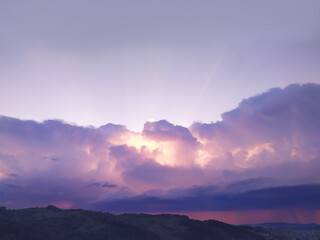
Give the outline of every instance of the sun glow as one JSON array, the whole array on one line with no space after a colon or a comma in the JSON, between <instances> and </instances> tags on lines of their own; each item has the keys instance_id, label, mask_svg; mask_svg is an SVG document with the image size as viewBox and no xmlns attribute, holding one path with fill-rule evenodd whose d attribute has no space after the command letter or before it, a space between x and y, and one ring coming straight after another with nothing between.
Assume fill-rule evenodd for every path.
<instances>
[{"instance_id":1,"label":"sun glow","mask_svg":"<svg viewBox=\"0 0 320 240\"><path fill-rule=\"evenodd\" d=\"M145 138L144 136L136 134L132 134L134 135L127 136L127 139L125 143L126 145L134 147L140 151L142 153L146 154L150 157L152 158L158 163L162 165L166 165L173 166L177 165L176 159L177 157L176 155L177 147L175 143L171 141L159 141L159 142Z\"/></svg>"},{"instance_id":2,"label":"sun glow","mask_svg":"<svg viewBox=\"0 0 320 240\"><path fill-rule=\"evenodd\" d=\"M158 149L158 153L156 157L156 161L162 165L166 165L173 166L177 165L176 158L176 145L175 147L174 143L168 142L161 142Z\"/></svg>"},{"instance_id":3,"label":"sun glow","mask_svg":"<svg viewBox=\"0 0 320 240\"><path fill-rule=\"evenodd\" d=\"M143 136L139 135L131 135L133 136L129 137L126 143L128 146L132 146L138 149L139 150L143 149L141 148L145 148L147 149L151 152L152 152L160 147L159 146L158 143L152 140L151 141L144 138Z\"/></svg>"}]
</instances>

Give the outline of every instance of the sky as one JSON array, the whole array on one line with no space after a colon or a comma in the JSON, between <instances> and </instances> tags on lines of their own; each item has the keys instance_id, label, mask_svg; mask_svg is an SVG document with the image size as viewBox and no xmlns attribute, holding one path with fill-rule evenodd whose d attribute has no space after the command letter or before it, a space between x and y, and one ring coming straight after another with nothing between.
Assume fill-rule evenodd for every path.
<instances>
[{"instance_id":1,"label":"sky","mask_svg":"<svg viewBox=\"0 0 320 240\"><path fill-rule=\"evenodd\" d=\"M0 204L12 208L53 205L63 208L82 208L119 213L123 212L178 213L199 219L213 218L235 224L283 221L303 223L320 222L320 151L320 1L248 1L165 1L142 0L132 1L86 1L82 0L54 1L27 0L22 2L5 0L0 2Z\"/></svg>"},{"instance_id":2,"label":"sky","mask_svg":"<svg viewBox=\"0 0 320 240\"><path fill-rule=\"evenodd\" d=\"M188 127L195 121L211 122L221 120L221 114L234 108L243 99L263 92L274 87L284 87L292 83L319 82L320 47L320 4L318 0L298 1L294 0L268 1L245 0L241 1L192 1L188 0L160 1L146 0L128 1L76 0L58 1L28 0L22 2L3 0L0 4L0 76L1 114L19 118L41 121L49 119L58 119L84 126L90 125L98 127L107 123L123 124L133 131L141 131L146 120L165 120Z\"/></svg>"}]
</instances>

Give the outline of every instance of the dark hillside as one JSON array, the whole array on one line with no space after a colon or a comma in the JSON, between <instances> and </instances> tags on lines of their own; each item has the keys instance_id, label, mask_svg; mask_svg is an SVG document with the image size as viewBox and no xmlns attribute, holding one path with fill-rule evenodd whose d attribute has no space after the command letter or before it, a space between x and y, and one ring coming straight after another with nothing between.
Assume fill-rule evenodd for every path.
<instances>
[{"instance_id":1,"label":"dark hillside","mask_svg":"<svg viewBox=\"0 0 320 240\"><path fill-rule=\"evenodd\" d=\"M320 230L318 225L297 225L281 223L282 228L277 224L267 224L263 226L252 227L248 226L236 226L213 220L203 221L189 219L187 216L167 214L154 215L144 214L128 214L114 215L109 213L105 213L79 209L69 210L63 210L50 205L46 208L32 208L17 210L8 210L2 206L0 209L0 240L58 240L91 240L153 240L290 240L294 239L305 240L320 240Z\"/></svg>"},{"instance_id":2,"label":"dark hillside","mask_svg":"<svg viewBox=\"0 0 320 240\"><path fill-rule=\"evenodd\" d=\"M251 240L258 240L263 239L258 233L254 233L246 228L230 225L216 221L199 221L190 219L185 216L164 214L160 215L136 214L126 214L116 215L79 209L75 210L63 210L49 205L47 208L33 208L17 210L7 210L1 207L0 214L0 240L14 239L21 240L53 239L66 240L96 239L129 240L155 240L159 239L174 240L178 239L189 240L197 239L238 240L242 239Z\"/></svg>"}]
</instances>

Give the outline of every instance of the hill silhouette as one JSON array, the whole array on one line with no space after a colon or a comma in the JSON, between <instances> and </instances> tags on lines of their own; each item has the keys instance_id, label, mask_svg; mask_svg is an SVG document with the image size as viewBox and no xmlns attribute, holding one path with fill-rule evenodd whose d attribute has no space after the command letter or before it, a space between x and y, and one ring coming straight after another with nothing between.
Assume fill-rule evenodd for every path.
<instances>
[{"instance_id":1,"label":"hill silhouette","mask_svg":"<svg viewBox=\"0 0 320 240\"><path fill-rule=\"evenodd\" d=\"M63 210L51 205L45 208L31 208L16 210L9 210L4 207L0 207L0 240L36 240L40 239L55 240L88 240L92 239L99 240L163 240L210 240L251 240L274 239L287 239L285 238L273 238L270 229L258 227L240 226L235 226L214 220L202 221L190 219L186 216L169 214L152 215L146 214L123 214L117 215L87 210L77 209Z\"/></svg>"}]
</instances>

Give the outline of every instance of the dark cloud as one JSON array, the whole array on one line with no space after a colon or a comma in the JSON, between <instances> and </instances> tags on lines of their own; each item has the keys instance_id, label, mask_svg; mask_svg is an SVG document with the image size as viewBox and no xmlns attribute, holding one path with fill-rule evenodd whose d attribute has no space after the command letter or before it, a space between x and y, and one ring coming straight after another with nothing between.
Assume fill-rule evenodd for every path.
<instances>
[{"instance_id":1,"label":"dark cloud","mask_svg":"<svg viewBox=\"0 0 320 240\"><path fill-rule=\"evenodd\" d=\"M162 165L158 163L154 162L145 162L145 163L137 165L130 169L126 169L123 173L123 178L128 182L139 184L148 184L154 188L163 187L167 188L169 187L182 186L186 185L201 184L205 178L203 174L203 170L201 168L193 167L173 167Z\"/></svg>"},{"instance_id":2,"label":"dark cloud","mask_svg":"<svg viewBox=\"0 0 320 240\"><path fill-rule=\"evenodd\" d=\"M115 184L104 183L102 186L102 187L107 188L115 188L118 186Z\"/></svg>"},{"instance_id":3,"label":"dark cloud","mask_svg":"<svg viewBox=\"0 0 320 240\"><path fill-rule=\"evenodd\" d=\"M98 182L95 182L88 184L88 187L96 187L111 188L115 188L118 186L115 184L104 183Z\"/></svg>"},{"instance_id":4,"label":"dark cloud","mask_svg":"<svg viewBox=\"0 0 320 240\"><path fill-rule=\"evenodd\" d=\"M164 198L153 196L142 195L131 198L98 202L93 205L95 209L114 212L171 212L206 211L219 211L242 210L272 209L283 208L320 209L320 184L315 184L312 185L286 186L254 190L241 193L222 193L216 192L216 187L208 187L194 188L186 190L187 196L176 198Z\"/></svg>"},{"instance_id":5,"label":"dark cloud","mask_svg":"<svg viewBox=\"0 0 320 240\"><path fill-rule=\"evenodd\" d=\"M94 182L89 184L88 183L88 187L97 187L101 186L101 183L97 182Z\"/></svg>"},{"instance_id":6,"label":"dark cloud","mask_svg":"<svg viewBox=\"0 0 320 240\"><path fill-rule=\"evenodd\" d=\"M59 161L60 160L59 157L55 157L43 156L42 159L47 160L45 159L49 159L53 161Z\"/></svg>"},{"instance_id":7,"label":"dark cloud","mask_svg":"<svg viewBox=\"0 0 320 240\"><path fill-rule=\"evenodd\" d=\"M9 177L14 177L14 178L18 177L18 175L13 173L8 174Z\"/></svg>"},{"instance_id":8,"label":"dark cloud","mask_svg":"<svg viewBox=\"0 0 320 240\"><path fill-rule=\"evenodd\" d=\"M85 208L86 204L102 194L94 188L88 188L88 183L87 183L80 179L61 178L43 177L45 176L29 178L10 182L3 179L0 183L0 200L1 204L9 207L18 208L34 206L45 206L49 204L59 205L63 207L79 207L81 206Z\"/></svg>"}]
</instances>

